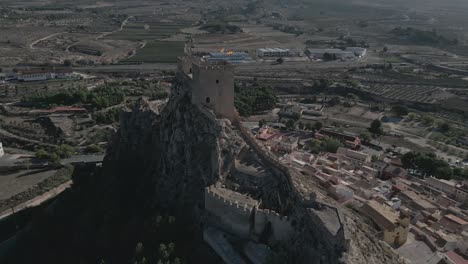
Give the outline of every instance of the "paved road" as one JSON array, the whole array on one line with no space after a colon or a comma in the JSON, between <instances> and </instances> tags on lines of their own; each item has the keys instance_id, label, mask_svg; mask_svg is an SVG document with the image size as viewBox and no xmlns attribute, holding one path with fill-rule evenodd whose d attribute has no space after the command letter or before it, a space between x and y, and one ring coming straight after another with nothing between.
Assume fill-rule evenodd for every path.
<instances>
[{"instance_id":1,"label":"paved road","mask_svg":"<svg viewBox=\"0 0 468 264\"><path fill-rule=\"evenodd\" d=\"M103 161L105 155L103 154L99 155L81 155L73 156L69 158L63 159L61 161L62 164L66 165L66 164L85 163L99 163Z\"/></svg>"},{"instance_id":2,"label":"paved road","mask_svg":"<svg viewBox=\"0 0 468 264\"><path fill-rule=\"evenodd\" d=\"M75 67L73 71L82 72L135 72L163 70L176 70L176 63L144 63L142 64L132 64L110 65L103 65L91 66Z\"/></svg>"}]
</instances>

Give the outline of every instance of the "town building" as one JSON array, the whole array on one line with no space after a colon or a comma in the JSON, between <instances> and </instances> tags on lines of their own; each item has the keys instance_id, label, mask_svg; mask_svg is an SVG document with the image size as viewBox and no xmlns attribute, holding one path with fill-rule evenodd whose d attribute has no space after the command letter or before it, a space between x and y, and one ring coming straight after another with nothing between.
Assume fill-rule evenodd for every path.
<instances>
[{"instance_id":1,"label":"town building","mask_svg":"<svg viewBox=\"0 0 468 264\"><path fill-rule=\"evenodd\" d=\"M348 147L354 150L359 149L361 145L361 141L359 137L338 132L330 130L322 129L321 130L316 133L315 132L315 137L319 139L324 139L322 138L329 137L334 138L341 141L342 142Z\"/></svg>"},{"instance_id":2,"label":"town building","mask_svg":"<svg viewBox=\"0 0 468 264\"><path fill-rule=\"evenodd\" d=\"M344 51L340 49L314 49L310 48L312 49L308 49L309 57L316 59L323 59L325 55L325 54L329 54L332 58L339 59L351 59L355 58L354 52L348 51Z\"/></svg>"},{"instance_id":3,"label":"town building","mask_svg":"<svg viewBox=\"0 0 468 264\"><path fill-rule=\"evenodd\" d=\"M73 72L71 68L61 68L51 67L49 68L43 68L25 69L21 69L16 72L16 77L18 81L30 82L33 81L44 81L54 79L62 79L69 78L73 76Z\"/></svg>"},{"instance_id":4,"label":"town building","mask_svg":"<svg viewBox=\"0 0 468 264\"><path fill-rule=\"evenodd\" d=\"M440 225L445 228L448 232L455 233L460 233L464 231L468 231L468 222L456 216L451 214L446 214L448 215L443 216L441 220L439 222Z\"/></svg>"},{"instance_id":5,"label":"town building","mask_svg":"<svg viewBox=\"0 0 468 264\"><path fill-rule=\"evenodd\" d=\"M382 178L383 180L387 180L395 178L406 178L408 174L408 172L404 169L400 167L396 166L392 164L387 165L383 171L381 179Z\"/></svg>"},{"instance_id":6,"label":"town building","mask_svg":"<svg viewBox=\"0 0 468 264\"><path fill-rule=\"evenodd\" d=\"M362 163L366 163L371 161L371 157L368 154L361 152L353 150L340 147L337 151L337 154L343 155L344 156L358 161Z\"/></svg>"},{"instance_id":7,"label":"town building","mask_svg":"<svg viewBox=\"0 0 468 264\"><path fill-rule=\"evenodd\" d=\"M2 142L0 142L0 157L4 156L5 153L4 150Z\"/></svg>"},{"instance_id":8,"label":"town building","mask_svg":"<svg viewBox=\"0 0 468 264\"><path fill-rule=\"evenodd\" d=\"M463 188L456 188L455 191L455 200L461 203L466 204L468 203L468 190Z\"/></svg>"},{"instance_id":9,"label":"town building","mask_svg":"<svg viewBox=\"0 0 468 264\"><path fill-rule=\"evenodd\" d=\"M432 203L418 195L418 194L411 190L404 190L399 193L398 196L404 205L414 211L418 211L435 212L437 208L438 207L432 204Z\"/></svg>"},{"instance_id":10,"label":"town building","mask_svg":"<svg viewBox=\"0 0 468 264\"><path fill-rule=\"evenodd\" d=\"M429 177L425 178L425 183L431 187L437 190L443 191L444 192L451 196L451 195L455 195L456 191L456 183L452 181L442 179L438 179L433 177Z\"/></svg>"},{"instance_id":11,"label":"town building","mask_svg":"<svg viewBox=\"0 0 468 264\"><path fill-rule=\"evenodd\" d=\"M363 57L367 54L367 50L366 48L358 47L348 47L344 50L347 52L352 52L354 55L355 56L359 58Z\"/></svg>"},{"instance_id":12,"label":"town building","mask_svg":"<svg viewBox=\"0 0 468 264\"><path fill-rule=\"evenodd\" d=\"M277 139L274 139L271 144L271 150L278 153L290 153L298 149L299 138L295 137L282 136Z\"/></svg>"},{"instance_id":13,"label":"town building","mask_svg":"<svg viewBox=\"0 0 468 264\"><path fill-rule=\"evenodd\" d=\"M299 50L292 49L272 48L259 48L261 49L257 49L257 56L261 58L265 58L270 57L274 58L287 57L298 57L302 55L302 52Z\"/></svg>"},{"instance_id":14,"label":"town building","mask_svg":"<svg viewBox=\"0 0 468 264\"><path fill-rule=\"evenodd\" d=\"M225 52L210 52L208 56L205 57L206 61L211 63L222 62L228 62L232 64L237 64L250 61L252 59L251 58L248 53L244 52L238 52L229 51Z\"/></svg>"},{"instance_id":15,"label":"town building","mask_svg":"<svg viewBox=\"0 0 468 264\"><path fill-rule=\"evenodd\" d=\"M458 254L454 251L450 251L445 253L445 257L444 259L445 263L450 264L468 264L468 260Z\"/></svg>"},{"instance_id":16,"label":"town building","mask_svg":"<svg viewBox=\"0 0 468 264\"><path fill-rule=\"evenodd\" d=\"M381 204L375 200L371 200L362 206L361 211L372 219L383 232L383 240L390 245L400 246L406 243L409 230L410 219L409 218L409 213L406 211L402 211L399 213L395 211L390 207L386 205Z\"/></svg>"}]
</instances>

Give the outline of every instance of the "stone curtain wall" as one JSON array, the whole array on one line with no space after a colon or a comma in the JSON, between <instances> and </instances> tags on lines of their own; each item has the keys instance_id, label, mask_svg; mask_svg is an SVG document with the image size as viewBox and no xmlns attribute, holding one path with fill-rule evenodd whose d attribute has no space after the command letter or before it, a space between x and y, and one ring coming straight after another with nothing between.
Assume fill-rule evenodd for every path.
<instances>
[{"instance_id":1,"label":"stone curtain wall","mask_svg":"<svg viewBox=\"0 0 468 264\"><path fill-rule=\"evenodd\" d=\"M207 210L217 218L218 222L223 228L225 230L229 232L237 235L243 238L248 238L250 234L250 221L254 207L239 202L234 200L228 200L214 192L209 188L211 187L206 187L205 192L205 209Z\"/></svg>"}]
</instances>

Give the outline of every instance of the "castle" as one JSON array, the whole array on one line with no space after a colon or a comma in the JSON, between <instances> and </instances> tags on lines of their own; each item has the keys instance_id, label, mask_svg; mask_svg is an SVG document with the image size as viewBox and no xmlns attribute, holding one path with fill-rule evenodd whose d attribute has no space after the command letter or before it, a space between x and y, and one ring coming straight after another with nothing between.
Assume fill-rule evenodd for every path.
<instances>
[{"instance_id":1,"label":"castle","mask_svg":"<svg viewBox=\"0 0 468 264\"><path fill-rule=\"evenodd\" d=\"M179 58L178 67L179 72L184 73L187 78L188 76L191 89L191 102L196 105L206 107L213 110L216 115L224 118L233 119L235 114L234 99L234 66L226 62L208 62L200 58L186 56Z\"/></svg>"}]
</instances>

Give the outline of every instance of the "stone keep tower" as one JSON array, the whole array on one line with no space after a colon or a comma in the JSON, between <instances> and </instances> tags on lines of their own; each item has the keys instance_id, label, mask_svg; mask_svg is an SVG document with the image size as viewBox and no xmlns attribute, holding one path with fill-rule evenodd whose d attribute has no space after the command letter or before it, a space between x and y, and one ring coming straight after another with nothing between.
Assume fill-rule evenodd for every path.
<instances>
[{"instance_id":1,"label":"stone keep tower","mask_svg":"<svg viewBox=\"0 0 468 264\"><path fill-rule=\"evenodd\" d=\"M232 65L224 62L220 63L210 63L200 60L196 61L193 61L191 69L192 79L192 104L202 105L212 109L216 115L231 119L234 117L235 110L234 103L234 70Z\"/></svg>"}]
</instances>

